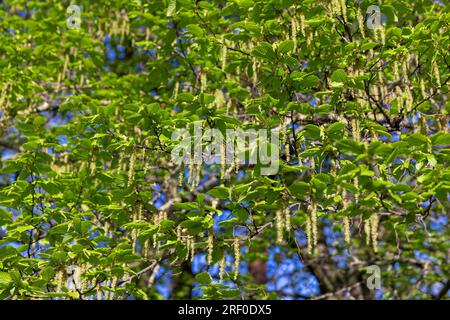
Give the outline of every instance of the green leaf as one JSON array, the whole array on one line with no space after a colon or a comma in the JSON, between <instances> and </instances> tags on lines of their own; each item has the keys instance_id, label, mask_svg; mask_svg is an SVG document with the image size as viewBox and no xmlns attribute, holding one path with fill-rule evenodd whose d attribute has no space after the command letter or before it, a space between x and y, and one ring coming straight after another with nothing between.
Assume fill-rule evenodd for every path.
<instances>
[{"instance_id":1,"label":"green leaf","mask_svg":"<svg viewBox=\"0 0 450 320\"><path fill-rule=\"evenodd\" d=\"M0 286L3 286L7 285L12 282L12 280L9 274L10 273L4 272L0 272Z\"/></svg>"},{"instance_id":2,"label":"green leaf","mask_svg":"<svg viewBox=\"0 0 450 320\"><path fill-rule=\"evenodd\" d=\"M308 183L304 182L300 181L302 182L298 182L292 185L288 188L291 193L298 198L300 198L308 194L310 190L310 187Z\"/></svg>"},{"instance_id":3,"label":"green leaf","mask_svg":"<svg viewBox=\"0 0 450 320\"><path fill-rule=\"evenodd\" d=\"M211 284L212 278L211 280L211 276L206 272L202 272L204 273L200 273L195 276L196 281L200 283L199 284L203 286L207 286L207 285Z\"/></svg>"},{"instance_id":4,"label":"green leaf","mask_svg":"<svg viewBox=\"0 0 450 320\"><path fill-rule=\"evenodd\" d=\"M199 37L203 36L204 33L202 28L195 24L190 24L186 26L186 27L189 33L196 37Z\"/></svg>"},{"instance_id":5,"label":"green leaf","mask_svg":"<svg viewBox=\"0 0 450 320\"><path fill-rule=\"evenodd\" d=\"M294 49L295 43L294 45L294 41L290 40L286 40L282 42L278 45L278 52L282 54L286 53Z\"/></svg>"},{"instance_id":6,"label":"green leaf","mask_svg":"<svg viewBox=\"0 0 450 320\"><path fill-rule=\"evenodd\" d=\"M347 75L345 71L340 69L334 71L331 76L331 81L335 82L344 83L347 81Z\"/></svg>"},{"instance_id":7,"label":"green leaf","mask_svg":"<svg viewBox=\"0 0 450 320\"><path fill-rule=\"evenodd\" d=\"M208 194L218 199L228 199L229 197L229 189L225 187L218 186L208 191Z\"/></svg>"},{"instance_id":8,"label":"green leaf","mask_svg":"<svg viewBox=\"0 0 450 320\"><path fill-rule=\"evenodd\" d=\"M416 133L409 135L406 139L406 140L410 145L415 146L425 146L430 142L428 138L427 137L423 135L418 133Z\"/></svg>"},{"instance_id":9,"label":"green leaf","mask_svg":"<svg viewBox=\"0 0 450 320\"><path fill-rule=\"evenodd\" d=\"M267 59L271 59L275 58L275 53L273 50L272 45L266 42L263 42L253 49L252 54L254 56L258 58Z\"/></svg>"}]
</instances>

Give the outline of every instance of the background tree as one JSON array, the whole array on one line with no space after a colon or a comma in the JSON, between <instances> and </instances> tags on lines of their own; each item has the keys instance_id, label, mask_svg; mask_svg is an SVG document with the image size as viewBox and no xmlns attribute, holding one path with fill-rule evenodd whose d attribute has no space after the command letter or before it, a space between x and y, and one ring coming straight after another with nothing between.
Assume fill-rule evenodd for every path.
<instances>
[{"instance_id":1,"label":"background tree","mask_svg":"<svg viewBox=\"0 0 450 320\"><path fill-rule=\"evenodd\" d=\"M0 174L0 298L5 299L128 299L195 298L340 298L449 298L449 230L450 150L448 86L449 78L449 2L425 0L347 1L240 0L226 1L165 0L161 1L3 1L0 7ZM206 166L174 165L170 154L177 142L170 139L175 129L191 129L196 120L206 128L229 129L280 129L282 141L279 173L269 176L260 175L260 165L219 164ZM377 291L367 288L367 266L379 266L383 284ZM383 17L381 27L371 30L366 22L372 18L366 8L378 4ZM81 8L79 29L76 11L66 9L73 3Z\"/></svg>"}]
</instances>

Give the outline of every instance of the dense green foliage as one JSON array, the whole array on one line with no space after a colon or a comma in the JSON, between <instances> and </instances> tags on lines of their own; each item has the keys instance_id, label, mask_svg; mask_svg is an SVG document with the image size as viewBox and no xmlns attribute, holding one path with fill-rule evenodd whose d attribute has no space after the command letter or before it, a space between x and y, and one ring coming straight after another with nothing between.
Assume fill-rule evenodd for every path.
<instances>
[{"instance_id":1,"label":"dense green foliage","mask_svg":"<svg viewBox=\"0 0 450 320\"><path fill-rule=\"evenodd\" d=\"M448 85L450 77L450 6L448 1L414 0L386 0L379 4L383 16L381 28L368 29L366 9L377 1L258 0L202 1L187 0L67 1L37 1L9 0L0 5L0 298L5 299L161 299L163 292L154 284L165 285L168 298L192 298L194 287L199 287L204 298L300 298L304 297L373 299L376 291L366 288L367 266L376 265L381 269L382 287L376 298L446 298L449 287L449 232L450 150ZM176 129L189 128L198 120L205 128L230 129L276 129L281 131L280 170L271 176L260 175L260 165L219 164L208 166L176 165L171 161L172 135ZM276 287L269 290L266 283L277 280L268 270L270 251L276 249L275 264L287 259L300 259L302 266L286 272L291 281L301 281L297 273L307 274L317 281L318 290L306 295ZM67 27L69 4L81 6L81 28ZM212 268L193 271L191 261L194 254L204 254Z\"/></svg>"}]
</instances>

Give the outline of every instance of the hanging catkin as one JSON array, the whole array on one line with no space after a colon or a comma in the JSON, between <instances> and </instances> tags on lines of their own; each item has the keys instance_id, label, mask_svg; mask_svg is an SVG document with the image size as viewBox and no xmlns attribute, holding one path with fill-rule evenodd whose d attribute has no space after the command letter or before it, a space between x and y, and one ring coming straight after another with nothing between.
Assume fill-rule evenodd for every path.
<instances>
[{"instance_id":1,"label":"hanging catkin","mask_svg":"<svg viewBox=\"0 0 450 320\"><path fill-rule=\"evenodd\" d=\"M440 123L442 130L443 133L447 134L449 132L448 119L448 115L444 114L443 113L440 117Z\"/></svg>"},{"instance_id":2,"label":"hanging catkin","mask_svg":"<svg viewBox=\"0 0 450 320\"><path fill-rule=\"evenodd\" d=\"M225 71L227 59L227 50L226 41L222 35L222 51L221 64L221 68L224 72Z\"/></svg>"},{"instance_id":3,"label":"hanging catkin","mask_svg":"<svg viewBox=\"0 0 450 320\"><path fill-rule=\"evenodd\" d=\"M197 187L200 183L201 167L201 166L197 164L196 167L195 174L195 178L194 182L193 189L197 188Z\"/></svg>"},{"instance_id":4,"label":"hanging catkin","mask_svg":"<svg viewBox=\"0 0 450 320\"><path fill-rule=\"evenodd\" d=\"M222 90L217 89L215 92L215 104L217 109L221 109L225 104L225 98L223 93Z\"/></svg>"},{"instance_id":5,"label":"hanging catkin","mask_svg":"<svg viewBox=\"0 0 450 320\"><path fill-rule=\"evenodd\" d=\"M426 92L425 83L423 78L420 78L419 81L419 83L421 94L424 99L428 97L427 93Z\"/></svg>"},{"instance_id":6,"label":"hanging catkin","mask_svg":"<svg viewBox=\"0 0 450 320\"><path fill-rule=\"evenodd\" d=\"M153 286L157 273L160 267L160 266L158 263L153 270L148 280L147 286L150 288Z\"/></svg>"},{"instance_id":7,"label":"hanging catkin","mask_svg":"<svg viewBox=\"0 0 450 320\"><path fill-rule=\"evenodd\" d=\"M297 48L297 21L295 16L291 17L291 39L294 43L294 52Z\"/></svg>"},{"instance_id":8,"label":"hanging catkin","mask_svg":"<svg viewBox=\"0 0 450 320\"><path fill-rule=\"evenodd\" d=\"M207 76L205 72L201 72L200 77L200 89L201 93L204 93L206 89L207 81Z\"/></svg>"},{"instance_id":9,"label":"hanging catkin","mask_svg":"<svg viewBox=\"0 0 450 320\"><path fill-rule=\"evenodd\" d=\"M348 216L346 214L343 219L344 235L344 239L346 244L350 244L351 239L350 232L350 220ZM342 198L343 208L345 211L348 207L347 193L345 189L344 189L342 193Z\"/></svg>"},{"instance_id":10,"label":"hanging catkin","mask_svg":"<svg viewBox=\"0 0 450 320\"><path fill-rule=\"evenodd\" d=\"M191 237L190 240L190 248L191 258L191 262L193 262L195 255L195 243L193 237Z\"/></svg>"},{"instance_id":11,"label":"hanging catkin","mask_svg":"<svg viewBox=\"0 0 450 320\"><path fill-rule=\"evenodd\" d=\"M59 270L56 274L55 276L56 284L55 292L58 293L62 292L64 278L64 274L62 270Z\"/></svg>"},{"instance_id":12,"label":"hanging catkin","mask_svg":"<svg viewBox=\"0 0 450 320\"><path fill-rule=\"evenodd\" d=\"M224 141L222 141L220 145L220 162L221 166L220 171L220 178L222 181L225 177L226 169L226 145Z\"/></svg>"},{"instance_id":13,"label":"hanging catkin","mask_svg":"<svg viewBox=\"0 0 450 320\"><path fill-rule=\"evenodd\" d=\"M330 11L335 14L340 14L341 12L341 7L340 0L331 0L330 5Z\"/></svg>"},{"instance_id":14,"label":"hanging catkin","mask_svg":"<svg viewBox=\"0 0 450 320\"><path fill-rule=\"evenodd\" d=\"M352 126L352 135L353 139L357 142L360 142L360 136L359 123L358 118L357 120L355 116L355 118L353 118L351 122Z\"/></svg>"},{"instance_id":15,"label":"hanging catkin","mask_svg":"<svg viewBox=\"0 0 450 320\"><path fill-rule=\"evenodd\" d=\"M376 32L379 32L380 33L380 37L382 45L384 46L386 43L386 38L385 29L383 25L382 25L377 28Z\"/></svg>"},{"instance_id":16,"label":"hanging catkin","mask_svg":"<svg viewBox=\"0 0 450 320\"><path fill-rule=\"evenodd\" d=\"M419 126L418 124L419 131L421 134L426 135L428 134L428 126L426 120L426 118L424 114L422 114L419 119Z\"/></svg>"},{"instance_id":17,"label":"hanging catkin","mask_svg":"<svg viewBox=\"0 0 450 320\"><path fill-rule=\"evenodd\" d=\"M285 120L283 122L283 130L285 130L284 138L285 140L285 150L286 162L289 164L291 160L290 155L290 140L288 128L289 122L286 117Z\"/></svg>"},{"instance_id":18,"label":"hanging catkin","mask_svg":"<svg viewBox=\"0 0 450 320\"><path fill-rule=\"evenodd\" d=\"M312 227L310 213L308 212L306 216L306 229L307 247L307 252L310 256L312 253L312 242L313 244L312 235Z\"/></svg>"},{"instance_id":19,"label":"hanging catkin","mask_svg":"<svg viewBox=\"0 0 450 320\"><path fill-rule=\"evenodd\" d=\"M224 274L226 265L225 252L220 262L219 267L219 278L222 282Z\"/></svg>"},{"instance_id":20,"label":"hanging catkin","mask_svg":"<svg viewBox=\"0 0 450 320\"><path fill-rule=\"evenodd\" d=\"M432 64L432 71L434 75L438 88L439 86L438 90L441 86L441 77L437 63L435 59L433 59Z\"/></svg>"},{"instance_id":21,"label":"hanging catkin","mask_svg":"<svg viewBox=\"0 0 450 320\"><path fill-rule=\"evenodd\" d=\"M237 139L234 143L234 165L235 173L238 174L240 168L240 164L239 153Z\"/></svg>"},{"instance_id":22,"label":"hanging catkin","mask_svg":"<svg viewBox=\"0 0 450 320\"><path fill-rule=\"evenodd\" d=\"M344 230L344 237L345 243L350 244L351 239L350 234L350 220L348 216L346 216L343 218Z\"/></svg>"},{"instance_id":23,"label":"hanging catkin","mask_svg":"<svg viewBox=\"0 0 450 320\"><path fill-rule=\"evenodd\" d=\"M100 283L98 283L96 293L97 300L102 300L103 295L102 292L102 288Z\"/></svg>"},{"instance_id":24,"label":"hanging catkin","mask_svg":"<svg viewBox=\"0 0 450 320\"><path fill-rule=\"evenodd\" d=\"M290 209L288 205L284 210L284 226L286 231L289 232L290 232L291 226L291 220Z\"/></svg>"},{"instance_id":25,"label":"hanging catkin","mask_svg":"<svg viewBox=\"0 0 450 320\"><path fill-rule=\"evenodd\" d=\"M370 218L371 236L372 243L374 252L377 252L378 250L378 240L377 242L378 234L378 224L379 222L377 213L373 213L371 217Z\"/></svg>"},{"instance_id":26,"label":"hanging catkin","mask_svg":"<svg viewBox=\"0 0 450 320\"><path fill-rule=\"evenodd\" d=\"M184 177L184 168L182 164L180 167L178 181L178 185L179 187L183 187Z\"/></svg>"},{"instance_id":27,"label":"hanging catkin","mask_svg":"<svg viewBox=\"0 0 450 320\"><path fill-rule=\"evenodd\" d=\"M364 220L364 229L366 244L368 246L370 245L371 233L370 218Z\"/></svg>"},{"instance_id":28,"label":"hanging catkin","mask_svg":"<svg viewBox=\"0 0 450 320\"><path fill-rule=\"evenodd\" d=\"M130 163L128 173L128 185L131 186L133 182L135 165L136 163L136 153L134 148L133 147L132 153L130 159Z\"/></svg>"},{"instance_id":29,"label":"hanging catkin","mask_svg":"<svg viewBox=\"0 0 450 320\"><path fill-rule=\"evenodd\" d=\"M179 91L179 81L176 81L175 83L173 96L173 100L177 100L178 95Z\"/></svg>"},{"instance_id":30,"label":"hanging catkin","mask_svg":"<svg viewBox=\"0 0 450 320\"><path fill-rule=\"evenodd\" d=\"M253 58L252 61L252 77L253 87L256 88L258 81L258 71L257 62L256 58Z\"/></svg>"},{"instance_id":31,"label":"hanging catkin","mask_svg":"<svg viewBox=\"0 0 450 320\"><path fill-rule=\"evenodd\" d=\"M235 268L234 276L234 280L238 280L237 279L239 273L240 257L240 252L239 239L240 238L236 237L234 239L234 270Z\"/></svg>"},{"instance_id":32,"label":"hanging catkin","mask_svg":"<svg viewBox=\"0 0 450 320\"><path fill-rule=\"evenodd\" d=\"M208 236L208 243L207 241L208 250L207 261L210 266L212 264L213 254L214 246L213 248L214 242L214 236L212 230L210 230Z\"/></svg>"},{"instance_id":33,"label":"hanging catkin","mask_svg":"<svg viewBox=\"0 0 450 320\"><path fill-rule=\"evenodd\" d=\"M194 163L191 158L190 164L189 162L188 173L189 171L188 179L187 183L191 190L192 190L193 183L194 179Z\"/></svg>"},{"instance_id":34,"label":"hanging catkin","mask_svg":"<svg viewBox=\"0 0 450 320\"><path fill-rule=\"evenodd\" d=\"M364 23L364 18L361 12L361 10L359 6L358 6L356 14L357 17L358 25L362 38L365 38Z\"/></svg>"},{"instance_id":35,"label":"hanging catkin","mask_svg":"<svg viewBox=\"0 0 450 320\"><path fill-rule=\"evenodd\" d=\"M69 55L67 54L66 53L63 67L62 75L62 79L64 79L67 73L69 61Z\"/></svg>"},{"instance_id":36,"label":"hanging catkin","mask_svg":"<svg viewBox=\"0 0 450 320\"><path fill-rule=\"evenodd\" d=\"M305 17L303 13L301 13L300 16L300 28L301 34L302 34L305 39L306 37L306 24Z\"/></svg>"},{"instance_id":37,"label":"hanging catkin","mask_svg":"<svg viewBox=\"0 0 450 320\"><path fill-rule=\"evenodd\" d=\"M283 242L283 218L282 211L283 210L280 209L276 210L275 221L277 236L277 243L280 244Z\"/></svg>"}]
</instances>

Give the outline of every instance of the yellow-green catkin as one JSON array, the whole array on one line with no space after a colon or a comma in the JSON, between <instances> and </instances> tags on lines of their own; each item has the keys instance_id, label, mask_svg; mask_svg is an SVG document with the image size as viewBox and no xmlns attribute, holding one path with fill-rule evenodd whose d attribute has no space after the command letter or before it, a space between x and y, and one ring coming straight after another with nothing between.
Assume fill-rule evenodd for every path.
<instances>
[{"instance_id":1,"label":"yellow-green catkin","mask_svg":"<svg viewBox=\"0 0 450 320\"><path fill-rule=\"evenodd\" d=\"M330 4L330 8L331 12L335 14L339 14L341 13L341 9L340 0L331 0Z\"/></svg>"},{"instance_id":2,"label":"yellow-green catkin","mask_svg":"<svg viewBox=\"0 0 450 320\"><path fill-rule=\"evenodd\" d=\"M149 258L150 244L150 240L146 240L144 243L143 250L143 254L144 258L148 259Z\"/></svg>"},{"instance_id":3,"label":"yellow-green catkin","mask_svg":"<svg viewBox=\"0 0 450 320\"><path fill-rule=\"evenodd\" d=\"M197 164L195 174L195 179L193 188L196 189L200 182L201 169L201 166Z\"/></svg>"},{"instance_id":4,"label":"yellow-green catkin","mask_svg":"<svg viewBox=\"0 0 450 320\"><path fill-rule=\"evenodd\" d=\"M280 209L278 210L276 210L275 221L276 230L277 234L277 243L280 244L283 242L283 219L282 210Z\"/></svg>"},{"instance_id":5,"label":"yellow-green catkin","mask_svg":"<svg viewBox=\"0 0 450 320\"><path fill-rule=\"evenodd\" d=\"M364 38L365 38L364 22L364 18L361 12L361 10L359 6L358 6L356 14L357 18L358 24L359 29L363 39Z\"/></svg>"},{"instance_id":6,"label":"yellow-green catkin","mask_svg":"<svg viewBox=\"0 0 450 320\"><path fill-rule=\"evenodd\" d=\"M306 37L306 21L305 17L303 13L301 13L299 17L300 19L300 29L301 33L305 39Z\"/></svg>"},{"instance_id":7,"label":"yellow-green catkin","mask_svg":"<svg viewBox=\"0 0 450 320\"><path fill-rule=\"evenodd\" d=\"M412 110L413 106L413 101L414 103L412 92L408 84L407 86L406 84L405 89L406 96L405 103L406 109L409 113Z\"/></svg>"},{"instance_id":8,"label":"yellow-green catkin","mask_svg":"<svg viewBox=\"0 0 450 320\"><path fill-rule=\"evenodd\" d=\"M317 207L315 202L313 201L311 205L311 223L312 233L313 243L313 247L316 247L318 242L318 230L317 211Z\"/></svg>"},{"instance_id":9,"label":"yellow-green catkin","mask_svg":"<svg viewBox=\"0 0 450 320\"><path fill-rule=\"evenodd\" d=\"M191 237L190 240L190 248L191 260L189 261L193 262L195 255L195 243L193 237Z\"/></svg>"},{"instance_id":10,"label":"yellow-green catkin","mask_svg":"<svg viewBox=\"0 0 450 320\"><path fill-rule=\"evenodd\" d=\"M344 239L346 243L346 244L350 244L351 239L350 232L350 220L348 216L346 216L343 218L344 232Z\"/></svg>"},{"instance_id":11,"label":"yellow-green catkin","mask_svg":"<svg viewBox=\"0 0 450 320\"><path fill-rule=\"evenodd\" d=\"M224 254L220 262L219 267L219 278L222 282L224 274L225 270L226 264L225 254Z\"/></svg>"},{"instance_id":12,"label":"yellow-green catkin","mask_svg":"<svg viewBox=\"0 0 450 320\"><path fill-rule=\"evenodd\" d=\"M440 121L441 131L446 134L449 133L449 128L448 123L449 119L447 114L442 114L440 117Z\"/></svg>"},{"instance_id":13,"label":"yellow-green catkin","mask_svg":"<svg viewBox=\"0 0 450 320\"><path fill-rule=\"evenodd\" d=\"M179 81L176 81L175 83L173 97L174 100L177 100L178 95L179 91Z\"/></svg>"},{"instance_id":14,"label":"yellow-green catkin","mask_svg":"<svg viewBox=\"0 0 450 320\"><path fill-rule=\"evenodd\" d=\"M208 250L207 261L210 266L212 263L213 258L214 242L214 236L212 231L211 229L208 235L208 239L207 244Z\"/></svg>"},{"instance_id":15,"label":"yellow-green catkin","mask_svg":"<svg viewBox=\"0 0 450 320\"><path fill-rule=\"evenodd\" d=\"M282 125L282 129L284 132L284 142L285 140L284 149L286 158L286 162L289 164L291 160L290 155L290 142L288 124L289 126L289 121L287 117L283 120Z\"/></svg>"},{"instance_id":16,"label":"yellow-green catkin","mask_svg":"<svg viewBox=\"0 0 450 320\"><path fill-rule=\"evenodd\" d=\"M182 164L180 167L179 173L178 182L179 187L183 187L184 177L184 168Z\"/></svg>"},{"instance_id":17,"label":"yellow-green catkin","mask_svg":"<svg viewBox=\"0 0 450 320\"><path fill-rule=\"evenodd\" d=\"M313 244L312 235L312 229L310 213L307 213L306 218L306 229L307 247L307 252L310 256L312 253L312 242Z\"/></svg>"},{"instance_id":18,"label":"yellow-green catkin","mask_svg":"<svg viewBox=\"0 0 450 320\"><path fill-rule=\"evenodd\" d=\"M258 63L256 58L253 58L252 61L252 77L253 87L256 88L258 81Z\"/></svg>"},{"instance_id":19,"label":"yellow-green catkin","mask_svg":"<svg viewBox=\"0 0 450 320\"><path fill-rule=\"evenodd\" d=\"M370 218L365 220L364 221L364 229L366 244L368 246L370 245L371 233Z\"/></svg>"},{"instance_id":20,"label":"yellow-green catkin","mask_svg":"<svg viewBox=\"0 0 450 320\"><path fill-rule=\"evenodd\" d=\"M432 64L432 70L437 84L440 89L441 86L441 77L439 69L437 63L435 59L433 59Z\"/></svg>"},{"instance_id":21,"label":"yellow-green catkin","mask_svg":"<svg viewBox=\"0 0 450 320\"><path fill-rule=\"evenodd\" d=\"M191 158L191 160L188 167L188 177L187 182L188 186L192 189L192 186L194 178L194 163Z\"/></svg>"},{"instance_id":22,"label":"yellow-green catkin","mask_svg":"<svg viewBox=\"0 0 450 320\"><path fill-rule=\"evenodd\" d=\"M310 159L310 167L313 172L315 171L315 161L314 156L311 156Z\"/></svg>"},{"instance_id":23,"label":"yellow-green catkin","mask_svg":"<svg viewBox=\"0 0 450 320\"><path fill-rule=\"evenodd\" d=\"M284 210L284 226L286 231L289 232L290 232L291 226L291 218L290 209L288 205Z\"/></svg>"},{"instance_id":24,"label":"yellow-green catkin","mask_svg":"<svg viewBox=\"0 0 450 320\"><path fill-rule=\"evenodd\" d=\"M220 166L221 164L220 172L220 178L222 181L225 177L226 171L226 145L224 141L223 141L220 146Z\"/></svg>"},{"instance_id":25,"label":"yellow-green catkin","mask_svg":"<svg viewBox=\"0 0 450 320\"><path fill-rule=\"evenodd\" d=\"M201 93L204 93L206 90L207 80L207 76L205 72L201 72L200 77L200 89Z\"/></svg>"},{"instance_id":26,"label":"yellow-green catkin","mask_svg":"<svg viewBox=\"0 0 450 320\"><path fill-rule=\"evenodd\" d=\"M377 252L378 250L378 240L377 242L378 234L378 225L379 221L377 213L374 213L370 218L371 236L372 243L374 252Z\"/></svg>"},{"instance_id":27,"label":"yellow-green catkin","mask_svg":"<svg viewBox=\"0 0 450 320\"><path fill-rule=\"evenodd\" d=\"M113 291L110 291L108 296L108 300L114 300L115 296L115 290L117 283L118 279L117 276L114 276L111 281L110 288Z\"/></svg>"},{"instance_id":28,"label":"yellow-green catkin","mask_svg":"<svg viewBox=\"0 0 450 320\"><path fill-rule=\"evenodd\" d=\"M385 29L383 25L381 25L378 29L377 27L376 33L377 31L380 35L381 44L384 46L386 43L386 36Z\"/></svg>"},{"instance_id":29,"label":"yellow-green catkin","mask_svg":"<svg viewBox=\"0 0 450 320\"><path fill-rule=\"evenodd\" d=\"M237 279L239 273L240 257L240 253L239 238L237 237L235 237L233 247L234 245L234 270L235 268L234 276L234 280L238 280Z\"/></svg>"},{"instance_id":30,"label":"yellow-green catkin","mask_svg":"<svg viewBox=\"0 0 450 320\"><path fill-rule=\"evenodd\" d=\"M55 276L56 284L55 292L58 293L62 292L63 283L64 275L63 271L59 270L56 274Z\"/></svg>"},{"instance_id":31,"label":"yellow-green catkin","mask_svg":"<svg viewBox=\"0 0 450 320\"><path fill-rule=\"evenodd\" d=\"M157 273L160 267L159 264L157 264L154 269L151 275L148 280L148 284L147 285L149 288L153 286L156 276Z\"/></svg>"},{"instance_id":32,"label":"yellow-green catkin","mask_svg":"<svg viewBox=\"0 0 450 320\"><path fill-rule=\"evenodd\" d=\"M130 159L130 163L128 173L128 185L131 185L133 182L135 165L136 163L136 152L134 148L133 147L132 153Z\"/></svg>"},{"instance_id":33,"label":"yellow-green catkin","mask_svg":"<svg viewBox=\"0 0 450 320\"><path fill-rule=\"evenodd\" d=\"M341 13L343 17L345 22L347 22L347 11L346 0L339 0L340 4Z\"/></svg>"},{"instance_id":34,"label":"yellow-green catkin","mask_svg":"<svg viewBox=\"0 0 450 320\"><path fill-rule=\"evenodd\" d=\"M427 93L426 92L425 83L423 78L420 78L419 81L419 85L421 93L421 94L424 99L428 97Z\"/></svg>"},{"instance_id":35,"label":"yellow-green catkin","mask_svg":"<svg viewBox=\"0 0 450 320\"><path fill-rule=\"evenodd\" d=\"M356 189L356 190L359 190L359 182L358 177L355 177L353 180L353 184ZM356 194L355 192L354 198L355 196L355 201L358 201L359 200L359 196L358 191L357 192Z\"/></svg>"},{"instance_id":36,"label":"yellow-green catkin","mask_svg":"<svg viewBox=\"0 0 450 320\"><path fill-rule=\"evenodd\" d=\"M101 284L99 283L98 282L96 293L97 300L102 300L103 295L102 290Z\"/></svg>"},{"instance_id":37,"label":"yellow-green catkin","mask_svg":"<svg viewBox=\"0 0 450 320\"><path fill-rule=\"evenodd\" d=\"M422 135L427 135L428 133L428 126L426 120L426 118L424 114L422 114L419 119L419 125L417 126L418 128L419 133L424 134Z\"/></svg>"},{"instance_id":38,"label":"yellow-green catkin","mask_svg":"<svg viewBox=\"0 0 450 320\"><path fill-rule=\"evenodd\" d=\"M294 43L294 52L297 48L297 21L295 16L294 15L291 19L291 39Z\"/></svg>"},{"instance_id":39,"label":"yellow-green catkin","mask_svg":"<svg viewBox=\"0 0 450 320\"><path fill-rule=\"evenodd\" d=\"M224 72L225 71L227 60L227 50L226 41L222 36L222 51L221 64L221 68Z\"/></svg>"},{"instance_id":40,"label":"yellow-green catkin","mask_svg":"<svg viewBox=\"0 0 450 320\"><path fill-rule=\"evenodd\" d=\"M344 216L343 220L344 234L344 239L346 244L350 244L351 239L350 232L350 220L348 216ZM346 190L344 190L342 194L342 198L343 208L345 211L348 207L348 203Z\"/></svg>"},{"instance_id":41,"label":"yellow-green catkin","mask_svg":"<svg viewBox=\"0 0 450 320\"><path fill-rule=\"evenodd\" d=\"M137 211L136 209L133 215L133 222L136 222L141 220L142 219L143 211L143 204L141 203L140 202L137 206ZM133 229L132 234L132 246L133 252L136 252L137 239L139 235L139 234L137 229Z\"/></svg>"},{"instance_id":42,"label":"yellow-green catkin","mask_svg":"<svg viewBox=\"0 0 450 320\"><path fill-rule=\"evenodd\" d=\"M232 101L231 97L229 97L227 103L227 109L226 113L229 114L230 114L230 112L232 105Z\"/></svg>"},{"instance_id":43,"label":"yellow-green catkin","mask_svg":"<svg viewBox=\"0 0 450 320\"><path fill-rule=\"evenodd\" d=\"M360 132L359 123L358 119L354 118L352 120L352 136L355 141L360 142Z\"/></svg>"},{"instance_id":44,"label":"yellow-green catkin","mask_svg":"<svg viewBox=\"0 0 450 320\"><path fill-rule=\"evenodd\" d=\"M224 107L225 103L225 97L222 91L222 90L217 89L214 94L215 98L215 104L217 109L220 109Z\"/></svg>"}]
</instances>

